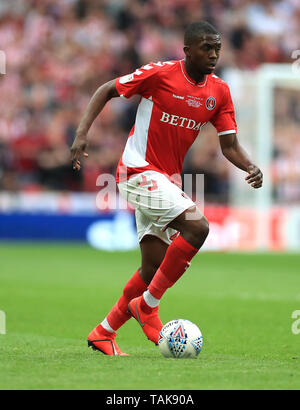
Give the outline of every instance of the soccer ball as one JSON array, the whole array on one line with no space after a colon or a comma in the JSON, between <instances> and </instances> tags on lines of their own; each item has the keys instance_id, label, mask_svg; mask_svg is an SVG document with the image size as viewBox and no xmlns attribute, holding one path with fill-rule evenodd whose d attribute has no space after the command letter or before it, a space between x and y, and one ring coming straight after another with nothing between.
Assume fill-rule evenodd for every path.
<instances>
[{"instance_id":1,"label":"soccer ball","mask_svg":"<svg viewBox=\"0 0 300 410\"><path fill-rule=\"evenodd\" d=\"M167 358L196 358L202 349L203 339L200 329L193 323L184 319L175 319L164 325L160 333L158 344L160 352Z\"/></svg>"}]
</instances>

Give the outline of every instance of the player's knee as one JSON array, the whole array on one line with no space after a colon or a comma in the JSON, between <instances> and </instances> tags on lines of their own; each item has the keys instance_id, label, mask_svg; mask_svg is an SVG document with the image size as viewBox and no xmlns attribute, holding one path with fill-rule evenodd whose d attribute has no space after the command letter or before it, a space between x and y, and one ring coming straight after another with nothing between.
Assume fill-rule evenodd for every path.
<instances>
[{"instance_id":1,"label":"player's knee","mask_svg":"<svg viewBox=\"0 0 300 410\"><path fill-rule=\"evenodd\" d=\"M207 237L209 233L209 224L206 218L204 217L203 217L195 224L194 231L195 235L201 240L205 240Z\"/></svg>"},{"instance_id":2,"label":"player's knee","mask_svg":"<svg viewBox=\"0 0 300 410\"><path fill-rule=\"evenodd\" d=\"M206 239L209 233L209 223L205 217L202 217L201 219L194 221L190 221L187 228L188 232L188 238L191 243L196 247L200 248L202 246Z\"/></svg>"},{"instance_id":3,"label":"player's knee","mask_svg":"<svg viewBox=\"0 0 300 410\"><path fill-rule=\"evenodd\" d=\"M209 233L209 223L207 219L203 216L201 220L200 221L200 226L199 228L202 236L206 239Z\"/></svg>"}]
</instances>

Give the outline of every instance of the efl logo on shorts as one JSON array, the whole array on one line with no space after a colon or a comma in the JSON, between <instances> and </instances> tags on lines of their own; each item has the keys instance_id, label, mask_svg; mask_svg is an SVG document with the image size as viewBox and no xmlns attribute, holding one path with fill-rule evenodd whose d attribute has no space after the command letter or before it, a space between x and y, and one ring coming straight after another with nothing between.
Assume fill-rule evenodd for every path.
<instances>
[{"instance_id":1,"label":"efl logo on shorts","mask_svg":"<svg viewBox=\"0 0 300 410\"><path fill-rule=\"evenodd\" d=\"M215 108L216 104L216 99L213 97L209 97L206 101L206 108L211 111L212 110Z\"/></svg>"}]
</instances>

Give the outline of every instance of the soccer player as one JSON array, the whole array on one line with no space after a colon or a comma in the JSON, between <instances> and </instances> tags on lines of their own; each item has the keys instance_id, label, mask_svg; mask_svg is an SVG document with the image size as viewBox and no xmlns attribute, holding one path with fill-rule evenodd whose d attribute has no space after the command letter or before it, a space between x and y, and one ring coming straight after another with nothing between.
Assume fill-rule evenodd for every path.
<instances>
[{"instance_id":1,"label":"soccer player","mask_svg":"<svg viewBox=\"0 0 300 410\"><path fill-rule=\"evenodd\" d=\"M248 157L238 141L233 105L228 85L213 73L220 55L221 39L219 32L207 22L195 22L187 27L184 36L184 46L185 60L150 63L138 69L133 73L108 82L100 87L93 96L80 122L71 151L74 170L81 170L81 156L88 156L86 151L88 143L87 133L92 123L110 99L119 96L127 99L136 94L141 96L136 116L135 124L131 131L117 169L117 181L120 193L135 206L138 237L140 244L142 260L141 266L126 284L122 295L103 321L88 336L88 345L108 355L125 355L115 342L116 331L128 320L133 317L137 320L148 339L157 344L162 324L158 312L159 303L166 290L174 285L181 277L205 241L209 231L209 224L194 203L181 189L178 176L181 174L184 157L203 126L209 122L216 128L224 156L233 164L247 173L246 180L253 188L261 188L263 179L262 172Z\"/></svg>"}]
</instances>

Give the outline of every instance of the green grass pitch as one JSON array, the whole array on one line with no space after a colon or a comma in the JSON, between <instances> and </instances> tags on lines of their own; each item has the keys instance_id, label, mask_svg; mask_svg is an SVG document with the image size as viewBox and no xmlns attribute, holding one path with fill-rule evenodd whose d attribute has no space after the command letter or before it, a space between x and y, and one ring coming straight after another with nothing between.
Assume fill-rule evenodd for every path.
<instances>
[{"instance_id":1,"label":"green grass pitch","mask_svg":"<svg viewBox=\"0 0 300 410\"><path fill-rule=\"evenodd\" d=\"M128 278L134 273L140 262L139 252L117 253L104 253L79 245L2 245L0 249L0 309L6 313L7 333L0 336L0 389L120 389L124 390L155 389L300 389L300 335L292 334L292 312L300 309L300 254L241 254L201 253L194 259L190 268L178 283L166 293L160 307L160 313L163 323L175 318L186 318L196 323L202 331L204 338L203 350L197 359L163 359L158 349L147 340L136 322L131 319L118 333L119 346L131 357L108 357L87 348L86 339L90 330L101 321L118 298Z\"/></svg>"}]
</instances>

